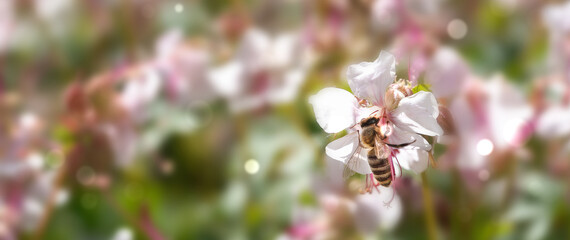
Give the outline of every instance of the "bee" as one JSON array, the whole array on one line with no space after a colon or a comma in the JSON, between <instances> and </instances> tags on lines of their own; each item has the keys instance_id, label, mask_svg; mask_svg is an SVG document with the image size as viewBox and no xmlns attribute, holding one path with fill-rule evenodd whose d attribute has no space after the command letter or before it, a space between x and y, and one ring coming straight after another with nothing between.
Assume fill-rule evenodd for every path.
<instances>
[{"instance_id":1,"label":"bee","mask_svg":"<svg viewBox=\"0 0 570 240\"><path fill-rule=\"evenodd\" d=\"M373 113L368 117L361 120L358 124L360 128L358 131L359 145L355 150L350 158L347 162L344 169L343 176L345 179L353 175L354 173L353 169L359 169L358 166L362 161L366 159L370 167L373 177L379 183L372 185L375 187L381 185L385 187L390 187L396 176L392 154L393 149L397 149L402 148L414 143L415 140L409 143L399 144L392 144L385 142L386 138L389 133L388 127L389 121L383 114L377 114ZM367 187L366 191L370 192L372 189L368 187L368 177L367 180Z\"/></svg>"}]
</instances>

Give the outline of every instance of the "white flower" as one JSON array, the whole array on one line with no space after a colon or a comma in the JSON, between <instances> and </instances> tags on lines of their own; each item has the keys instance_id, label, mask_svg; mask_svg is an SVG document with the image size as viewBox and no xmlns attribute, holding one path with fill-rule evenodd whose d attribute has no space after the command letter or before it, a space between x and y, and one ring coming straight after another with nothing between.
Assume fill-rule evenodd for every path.
<instances>
[{"instance_id":1,"label":"white flower","mask_svg":"<svg viewBox=\"0 0 570 240\"><path fill-rule=\"evenodd\" d=\"M553 75L544 77L535 82L532 97L532 103L535 108L536 120L536 129L537 136L546 141L566 141L566 147L555 152L550 152L550 156L566 156L570 151L570 142L568 138L570 135L570 124L568 124L570 120L570 85L566 83L566 79L558 73Z\"/></svg>"},{"instance_id":2,"label":"white flower","mask_svg":"<svg viewBox=\"0 0 570 240\"><path fill-rule=\"evenodd\" d=\"M336 133L356 125L360 120L373 114L378 114L382 120L379 124L383 132L387 137L385 142L395 145L413 143L406 147L399 149L391 149L393 155L399 162L403 168L419 173L425 170L428 164L428 153L431 149L431 145L420 135L437 136L442 135L443 132L436 120L439 114L437 101L431 93L422 91L412 95L409 84L403 81L394 82L395 78L395 58L387 52L381 52L377 60L350 66L347 73L349 85L357 97L355 97L345 90L333 88L326 88L310 98L310 102L313 106L318 124L328 133ZM327 155L335 160L346 163L359 146L359 137L356 131L330 143L326 149ZM370 174L371 170L367 162L366 154L369 149L362 148L362 151L358 153L362 162L356 166L352 170L361 174ZM363 105L359 99L367 101L368 105ZM389 94L385 93L390 89Z\"/></svg>"},{"instance_id":3,"label":"white flower","mask_svg":"<svg viewBox=\"0 0 570 240\"><path fill-rule=\"evenodd\" d=\"M209 79L212 85L217 92L228 99L233 110L237 111L255 108L267 104L276 104L289 102L294 99L304 79L306 62L301 58L300 37L295 34L283 34L273 37L258 29L250 29L245 34L236 55L228 63L213 69L209 73Z\"/></svg>"},{"instance_id":4,"label":"white flower","mask_svg":"<svg viewBox=\"0 0 570 240\"><path fill-rule=\"evenodd\" d=\"M536 130L538 135L545 138L558 138L565 137L570 135L570 107L568 106L565 107L561 106L553 106L544 111L541 115L538 121Z\"/></svg>"},{"instance_id":5,"label":"white flower","mask_svg":"<svg viewBox=\"0 0 570 240\"><path fill-rule=\"evenodd\" d=\"M570 60L570 39L567 34L570 30L570 19L567 17L570 12L570 1L565 3L548 5L543 11L543 20L549 31L550 51L548 60L551 67L558 71L561 71L567 74L567 67Z\"/></svg>"},{"instance_id":6,"label":"white flower","mask_svg":"<svg viewBox=\"0 0 570 240\"><path fill-rule=\"evenodd\" d=\"M207 69L210 62L210 55L205 48L196 44L196 46L184 42L184 36L181 30L174 29L167 32L159 38L156 44L156 55L154 63L165 78L165 89L167 94L171 99L180 101L207 100L213 96L213 90L207 79Z\"/></svg>"},{"instance_id":7,"label":"white flower","mask_svg":"<svg viewBox=\"0 0 570 240\"><path fill-rule=\"evenodd\" d=\"M138 137L134 129L128 124L123 124L119 123L113 124L104 123L99 126L99 130L105 135L109 142L109 146L112 151L116 166L123 168L127 167L133 162L136 155Z\"/></svg>"},{"instance_id":8,"label":"white flower","mask_svg":"<svg viewBox=\"0 0 570 240\"><path fill-rule=\"evenodd\" d=\"M33 1L34 7L35 12L37 16L44 24L44 28L47 27L49 34L55 34L56 37L63 38L66 33L70 31L71 27L77 23L72 19L77 19L77 12L75 6L75 1L69 0L58 0L50 1L38 0Z\"/></svg>"},{"instance_id":9,"label":"white flower","mask_svg":"<svg viewBox=\"0 0 570 240\"><path fill-rule=\"evenodd\" d=\"M399 196L395 193L393 189L380 187L383 194L375 192L369 194L347 195L348 187L338 180L338 175L343 173L343 164L336 161L329 161L327 165L326 175L318 175L313 180L313 191L319 203L316 207L302 206L295 206L293 211L292 222L292 227L288 229L285 239L313 239L334 238L336 232L340 227L349 225L355 227L359 235L371 238L376 233L378 229L387 230L391 230L395 228L402 216L403 205ZM380 203L391 201L390 209Z\"/></svg>"},{"instance_id":10,"label":"white flower","mask_svg":"<svg viewBox=\"0 0 570 240\"><path fill-rule=\"evenodd\" d=\"M563 138L570 135L570 126L568 123L570 119L570 105L568 101L570 100L570 85L566 83L564 77L557 74L545 77L539 80L535 86L534 94L535 98L533 98L534 104L540 113L537 123L536 131L539 136L545 139L550 139Z\"/></svg>"},{"instance_id":11,"label":"white flower","mask_svg":"<svg viewBox=\"0 0 570 240\"><path fill-rule=\"evenodd\" d=\"M44 20L54 20L61 16L61 14L66 12L70 10L73 6L73 1L67 0L58 0L50 1L36 0L34 3L35 10L37 15Z\"/></svg>"},{"instance_id":12,"label":"white flower","mask_svg":"<svg viewBox=\"0 0 570 240\"><path fill-rule=\"evenodd\" d=\"M0 2L0 53L2 53L9 47L10 39L11 34L14 29L13 29L16 22L15 15L16 17L14 5L15 1L13 0L5 0Z\"/></svg>"},{"instance_id":13,"label":"white flower","mask_svg":"<svg viewBox=\"0 0 570 240\"><path fill-rule=\"evenodd\" d=\"M119 100L121 105L132 114L136 115L140 113L150 102L155 101L162 87L163 83L158 72L151 66L144 65L139 68L138 74L129 78L119 96Z\"/></svg>"},{"instance_id":14,"label":"white flower","mask_svg":"<svg viewBox=\"0 0 570 240\"><path fill-rule=\"evenodd\" d=\"M543 11L543 20L547 26L553 30L552 33L561 32L557 34L563 34L563 32L570 31L570 19L567 18L567 14L570 13L570 2L560 4L547 6Z\"/></svg>"},{"instance_id":15,"label":"white flower","mask_svg":"<svg viewBox=\"0 0 570 240\"><path fill-rule=\"evenodd\" d=\"M398 3L394 0L376 0L372 3L371 10L371 21L373 26L378 29L393 29L397 25L399 20L397 10L398 6L397 5Z\"/></svg>"},{"instance_id":16,"label":"white flower","mask_svg":"<svg viewBox=\"0 0 570 240\"><path fill-rule=\"evenodd\" d=\"M392 0L372 0L369 7L371 12L370 13L372 25L379 30L385 30L396 31L408 28L407 30L411 29L409 22L414 22L426 19L433 21L433 18L439 18L442 17L437 15L441 13L442 0L408 0L404 1Z\"/></svg>"},{"instance_id":17,"label":"white flower","mask_svg":"<svg viewBox=\"0 0 570 240\"><path fill-rule=\"evenodd\" d=\"M378 193L367 194L356 196L355 202L356 206L355 210L353 214L355 219L357 228L362 232L368 234L374 233L379 226L383 229L394 229L399 222L402 216L403 207L399 196L395 194L394 199L390 199L394 193L394 189L387 188L383 188L382 194ZM383 203L391 201L389 209L382 204Z\"/></svg>"},{"instance_id":18,"label":"white flower","mask_svg":"<svg viewBox=\"0 0 570 240\"><path fill-rule=\"evenodd\" d=\"M469 68L465 62L457 52L452 47L440 47L436 52L430 62L426 70L426 81L431 85L430 88L433 93L439 98L444 97L448 97L456 94L461 88L469 74Z\"/></svg>"},{"instance_id":19,"label":"white flower","mask_svg":"<svg viewBox=\"0 0 570 240\"><path fill-rule=\"evenodd\" d=\"M500 76L496 76L487 82L483 82L479 80L470 78L466 83L464 92L451 103L450 110L454 118L460 145L457 159L460 167L465 168L480 168L484 166L488 157L493 151L519 148L532 132L532 109L527 103L520 92L513 86L509 84Z\"/></svg>"}]
</instances>

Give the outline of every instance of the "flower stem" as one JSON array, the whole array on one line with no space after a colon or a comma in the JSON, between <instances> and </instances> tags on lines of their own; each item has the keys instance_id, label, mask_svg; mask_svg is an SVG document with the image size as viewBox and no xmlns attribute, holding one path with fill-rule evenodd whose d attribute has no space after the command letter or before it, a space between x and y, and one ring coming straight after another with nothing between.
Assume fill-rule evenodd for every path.
<instances>
[{"instance_id":1,"label":"flower stem","mask_svg":"<svg viewBox=\"0 0 570 240\"><path fill-rule=\"evenodd\" d=\"M425 171L421 173L422 185L422 191L424 207L425 215L425 219L428 236L428 240L437 240L437 229L435 215L434 207L428 180L427 181L427 176Z\"/></svg>"},{"instance_id":2,"label":"flower stem","mask_svg":"<svg viewBox=\"0 0 570 240\"><path fill-rule=\"evenodd\" d=\"M59 191L62 187L66 176L67 170L65 163L63 163L57 171L56 176L54 180L53 185L50 191L45 208L35 233L32 239L35 239L39 240L45 238L43 236L51 218L55 207L56 198Z\"/></svg>"}]
</instances>

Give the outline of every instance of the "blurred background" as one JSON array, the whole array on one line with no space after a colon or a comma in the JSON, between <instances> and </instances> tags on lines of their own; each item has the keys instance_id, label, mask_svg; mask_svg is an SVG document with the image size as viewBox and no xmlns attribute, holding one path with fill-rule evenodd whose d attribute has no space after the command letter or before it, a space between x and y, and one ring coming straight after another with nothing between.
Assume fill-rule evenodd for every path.
<instances>
[{"instance_id":1,"label":"blurred background","mask_svg":"<svg viewBox=\"0 0 570 240\"><path fill-rule=\"evenodd\" d=\"M562 1L512 0L462 1L440 0L210 0L203 1L101 0L0 0L0 239L155 239L426 239L434 229L438 239L570 239L570 43L570 4ZM408 171L395 181L396 193L359 194L365 176L355 176L344 182L336 164L325 157L325 145L339 137L327 134L318 126L307 98L326 86L349 89L345 76L347 65L376 59L382 49L396 55L398 78L408 79L423 89L430 89L451 114L455 131L435 146L436 165L427 170L427 181ZM429 212L435 212L435 225L427 222ZM434 201L425 203L426 189ZM394 194L390 208L383 204Z\"/></svg>"}]
</instances>

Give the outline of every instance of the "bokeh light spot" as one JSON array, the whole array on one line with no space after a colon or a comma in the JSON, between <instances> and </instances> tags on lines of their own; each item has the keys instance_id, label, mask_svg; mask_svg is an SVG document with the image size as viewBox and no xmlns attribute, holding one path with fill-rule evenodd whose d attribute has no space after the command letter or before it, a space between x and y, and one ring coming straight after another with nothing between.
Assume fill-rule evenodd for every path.
<instances>
[{"instance_id":1,"label":"bokeh light spot","mask_svg":"<svg viewBox=\"0 0 570 240\"><path fill-rule=\"evenodd\" d=\"M249 159L251 160L246 161L245 166L245 171L249 174L255 174L259 171L260 167L260 166L257 160L253 159Z\"/></svg>"},{"instance_id":2,"label":"bokeh light spot","mask_svg":"<svg viewBox=\"0 0 570 240\"><path fill-rule=\"evenodd\" d=\"M177 13L180 13L184 11L184 6L182 4L178 3L177 3L174 8Z\"/></svg>"},{"instance_id":3,"label":"bokeh light spot","mask_svg":"<svg viewBox=\"0 0 570 240\"><path fill-rule=\"evenodd\" d=\"M455 19L451 21L450 21L447 27L447 31L450 37L457 40L461 39L465 37L468 31L468 29L467 25L463 20L459 19Z\"/></svg>"},{"instance_id":4,"label":"bokeh light spot","mask_svg":"<svg viewBox=\"0 0 570 240\"><path fill-rule=\"evenodd\" d=\"M69 191L66 189L62 189L57 192L55 202L57 206L61 206L68 202L69 198Z\"/></svg>"},{"instance_id":5,"label":"bokeh light spot","mask_svg":"<svg viewBox=\"0 0 570 240\"><path fill-rule=\"evenodd\" d=\"M476 148L478 153L482 156L487 156L493 151L494 147L493 143L490 140L486 139L481 139L477 144Z\"/></svg>"},{"instance_id":6,"label":"bokeh light spot","mask_svg":"<svg viewBox=\"0 0 570 240\"><path fill-rule=\"evenodd\" d=\"M112 239L113 240L132 240L134 235L132 230L130 228L126 227L121 227L123 228L118 229L116 233L114 235Z\"/></svg>"},{"instance_id":7,"label":"bokeh light spot","mask_svg":"<svg viewBox=\"0 0 570 240\"><path fill-rule=\"evenodd\" d=\"M44 166L45 161L42 155L41 155L37 153L33 153L28 156L27 161L30 167L35 170L41 170Z\"/></svg>"},{"instance_id":8,"label":"bokeh light spot","mask_svg":"<svg viewBox=\"0 0 570 240\"><path fill-rule=\"evenodd\" d=\"M20 116L20 118L19 122L22 127L23 128L27 130L31 130L37 127L39 122L37 116L34 114L30 112L26 112Z\"/></svg>"}]
</instances>

